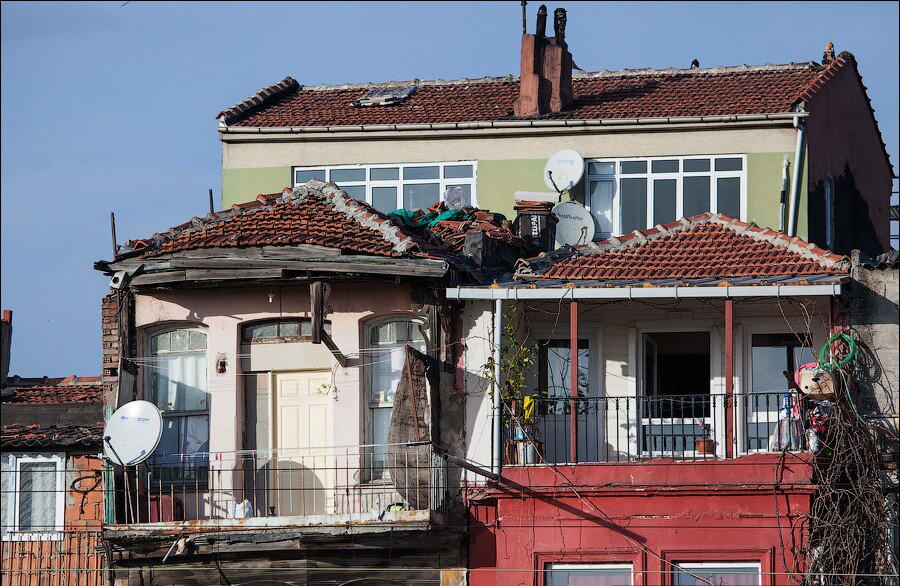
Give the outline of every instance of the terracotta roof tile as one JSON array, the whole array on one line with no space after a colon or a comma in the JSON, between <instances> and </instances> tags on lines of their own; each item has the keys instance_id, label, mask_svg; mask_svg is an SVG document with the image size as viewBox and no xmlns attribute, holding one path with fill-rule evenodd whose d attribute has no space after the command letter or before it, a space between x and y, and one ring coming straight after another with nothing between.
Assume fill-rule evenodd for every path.
<instances>
[{"instance_id":1,"label":"terracotta roof tile","mask_svg":"<svg viewBox=\"0 0 900 586\"><path fill-rule=\"evenodd\" d=\"M518 77L509 76L474 80L393 82L386 84L303 87L290 78L262 90L249 99L220 113L229 126L267 127L338 126L451 123L515 119L512 108L519 91ZM580 119L627 119L783 113L791 111L805 90L820 77L821 66L813 63L793 63L784 65L722 67L703 69L629 70L580 74L573 78L574 107L566 112L548 115L543 118ZM352 104L373 87L402 87L416 86L416 93L399 103L385 106L359 107Z\"/></svg>"},{"instance_id":2,"label":"terracotta roof tile","mask_svg":"<svg viewBox=\"0 0 900 586\"><path fill-rule=\"evenodd\" d=\"M99 404L103 402L102 393L103 388L101 384L70 383L69 384L19 386L3 388L0 403L6 405L38 405L84 403L95 403Z\"/></svg>"},{"instance_id":3,"label":"terracotta roof tile","mask_svg":"<svg viewBox=\"0 0 900 586\"><path fill-rule=\"evenodd\" d=\"M517 278L521 280L552 279L569 281L592 280L631 280L655 281L668 279L679 280L710 278L721 280L732 278L777 278L791 276L848 275L849 262L846 258L819 248L801 239L719 215L704 214L574 249L546 254L520 263Z\"/></svg>"},{"instance_id":4,"label":"terracotta roof tile","mask_svg":"<svg viewBox=\"0 0 900 586\"><path fill-rule=\"evenodd\" d=\"M145 258L181 251L218 247L232 248L309 244L334 248L353 253L393 257L404 257L423 250L424 242L406 233L390 219L367 204L351 198L332 183L327 184L314 180L306 185L284 190L282 194L261 195L254 201L235 205L230 209L192 220L153 237L126 243L132 249L121 254L117 258L137 256Z\"/></svg>"},{"instance_id":5,"label":"terracotta roof tile","mask_svg":"<svg viewBox=\"0 0 900 586\"><path fill-rule=\"evenodd\" d=\"M103 421L98 421L94 424L86 426L58 424L54 425L32 424L18 424L4 425L0 430L0 442L5 447L45 447L55 445L91 445L98 444L102 441L104 426Z\"/></svg>"}]
</instances>

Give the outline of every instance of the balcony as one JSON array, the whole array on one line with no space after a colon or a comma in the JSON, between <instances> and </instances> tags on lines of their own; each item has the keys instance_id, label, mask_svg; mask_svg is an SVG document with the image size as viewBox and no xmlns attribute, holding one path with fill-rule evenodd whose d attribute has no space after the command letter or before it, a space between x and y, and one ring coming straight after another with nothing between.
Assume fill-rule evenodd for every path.
<instances>
[{"instance_id":1,"label":"balcony","mask_svg":"<svg viewBox=\"0 0 900 586\"><path fill-rule=\"evenodd\" d=\"M444 523L459 486L459 473L437 454L430 442L404 444L259 451L163 456L136 466L110 471L115 477L112 490L107 486L107 503L111 503L111 518L106 527L112 532L128 530L197 531L211 528L254 529L297 527L344 527L351 525L387 528L401 524L407 529Z\"/></svg>"},{"instance_id":2,"label":"balcony","mask_svg":"<svg viewBox=\"0 0 900 586\"><path fill-rule=\"evenodd\" d=\"M795 450L805 447L800 422L789 417L796 406L793 394L781 392L743 394L709 394L645 397L538 398L527 410L508 404L503 413L503 458L506 465L582 463L617 463L638 462L659 458L679 460L709 460L726 457L726 437L734 437L734 455L777 452L786 445Z\"/></svg>"}]
</instances>

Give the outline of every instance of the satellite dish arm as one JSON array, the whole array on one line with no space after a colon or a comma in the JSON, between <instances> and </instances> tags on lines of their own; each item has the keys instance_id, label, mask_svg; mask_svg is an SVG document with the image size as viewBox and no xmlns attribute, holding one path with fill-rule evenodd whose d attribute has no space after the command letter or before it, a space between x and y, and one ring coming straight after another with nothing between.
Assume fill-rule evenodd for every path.
<instances>
[{"instance_id":1,"label":"satellite dish arm","mask_svg":"<svg viewBox=\"0 0 900 586\"><path fill-rule=\"evenodd\" d=\"M111 437L106 435L103 439L106 444L110 449L115 457L119 462L113 462L123 466L126 465L116 451L111 442Z\"/></svg>"}]
</instances>

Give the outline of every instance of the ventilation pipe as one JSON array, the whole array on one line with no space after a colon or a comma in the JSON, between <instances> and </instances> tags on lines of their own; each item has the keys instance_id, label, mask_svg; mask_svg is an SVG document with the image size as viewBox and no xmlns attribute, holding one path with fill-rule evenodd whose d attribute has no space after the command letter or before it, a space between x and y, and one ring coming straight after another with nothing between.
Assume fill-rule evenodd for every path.
<instances>
[{"instance_id":1,"label":"ventilation pipe","mask_svg":"<svg viewBox=\"0 0 900 586\"><path fill-rule=\"evenodd\" d=\"M502 459L502 416L501 383L500 378L501 374L502 322L503 300L495 299L494 316L493 372L494 383L493 394L493 440L494 448L492 452L492 473L499 475L501 471Z\"/></svg>"},{"instance_id":2,"label":"ventilation pipe","mask_svg":"<svg viewBox=\"0 0 900 586\"><path fill-rule=\"evenodd\" d=\"M804 164L806 132L806 126L800 117L794 117L793 124L797 131L797 135L796 148L793 163L793 173L790 197L789 201L787 234L792 237L797 235L797 227L798 221L800 192L802 181Z\"/></svg>"}]
</instances>

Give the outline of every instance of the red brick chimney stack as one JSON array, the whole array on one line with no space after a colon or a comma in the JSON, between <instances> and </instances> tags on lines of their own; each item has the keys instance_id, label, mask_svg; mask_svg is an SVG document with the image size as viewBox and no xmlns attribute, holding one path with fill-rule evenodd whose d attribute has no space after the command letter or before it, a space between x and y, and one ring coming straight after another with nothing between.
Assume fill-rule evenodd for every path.
<instances>
[{"instance_id":1,"label":"red brick chimney stack","mask_svg":"<svg viewBox=\"0 0 900 586\"><path fill-rule=\"evenodd\" d=\"M546 38L547 8L542 4L538 11L536 31L535 35L523 34L521 52L520 94L514 105L515 116L526 117L538 116L552 112L560 112L570 108L573 102L572 89L572 75L573 61L565 40L566 13L565 9L559 8L554 11L554 37Z\"/></svg>"}]
</instances>

